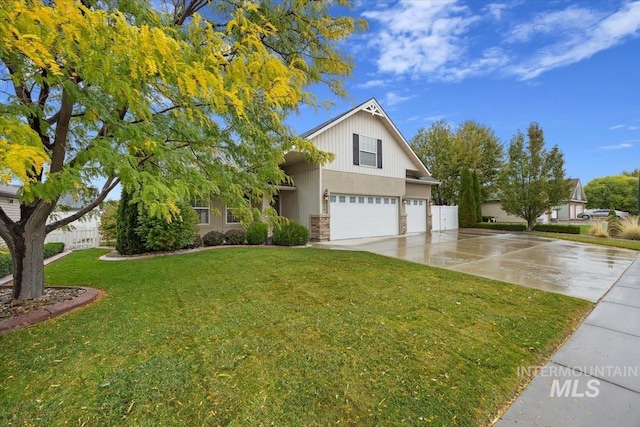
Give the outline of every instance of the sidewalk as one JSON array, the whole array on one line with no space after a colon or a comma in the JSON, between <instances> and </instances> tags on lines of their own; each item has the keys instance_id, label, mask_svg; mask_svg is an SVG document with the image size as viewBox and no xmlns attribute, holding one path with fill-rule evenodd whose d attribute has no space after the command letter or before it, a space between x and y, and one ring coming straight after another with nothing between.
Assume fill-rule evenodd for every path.
<instances>
[{"instance_id":1,"label":"sidewalk","mask_svg":"<svg viewBox=\"0 0 640 427\"><path fill-rule=\"evenodd\" d=\"M495 425L499 427L516 426L602 426L635 427L640 426L640 256L638 256L621 277L599 301L595 308L563 346L556 352Z\"/></svg>"}]
</instances>

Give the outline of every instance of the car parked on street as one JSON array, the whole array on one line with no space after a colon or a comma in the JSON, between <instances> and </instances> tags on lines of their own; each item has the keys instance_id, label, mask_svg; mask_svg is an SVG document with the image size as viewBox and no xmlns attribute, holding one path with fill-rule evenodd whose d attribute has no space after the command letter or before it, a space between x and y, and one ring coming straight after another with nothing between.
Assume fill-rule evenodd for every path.
<instances>
[{"instance_id":1,"label":"car parked on street","mask_svg":"<svg viewBox=\"0 0 640 427\"><path fill-rule=\"evenodd\" d=\"M610 210L608 209L593 209L589 210L586 210L582 213L578 214L577 217L584 220L588 220L594 218L604 218L608 217ZM621 219L629 216L629 213L627 212L615 210L616 216Z\"/></svg>"}]
</instances>

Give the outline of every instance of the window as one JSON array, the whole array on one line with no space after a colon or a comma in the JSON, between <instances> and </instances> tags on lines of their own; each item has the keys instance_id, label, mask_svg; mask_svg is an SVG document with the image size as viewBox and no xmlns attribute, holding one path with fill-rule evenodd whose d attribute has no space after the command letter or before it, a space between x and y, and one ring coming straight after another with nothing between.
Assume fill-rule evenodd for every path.
<instances>
[{"instance_id":1,"label":"window","mask_svg":"<svg viewBox=\"0 0 640 427\"><path fill-rule=\"evenodd\" d=\"M396 199L394 198L391 199L391 204L395 205L396 203Z\"/></svg>"},{"instance_id":2,"label":"window","mask_svg":"<svg viewBox=\"0 0 640 427\"><path fill-rule=\"evenodd\" d=\"M358 197L358 203L359 203L363 204L365 199L364 197Z\"/></svg>"},{"instance_id":3,"label":"window","mask_svg":"<svg viewBox=\"0 0 640 427\"><path fill-rule=\"evenodd\" d=\"M335 195L331 195L330 198L330 202L335 203L337 199Z\"/></svg>"},{"instance_id":4,"label":"window","mask_svg":"<svg viewBox=\"0 0 640 427\"><path fill-rule=\"evenodd\" d=\"M368 197L368 202L369 204L373 204L374 202L374 198L372 197Z\"/></svg>"},{"instance_id":5,"label":"window","mask_svg":"<svg viewBox=\"0 0 640 427\"><path fill-rule=\"evenodd\" d=\"M339 196L339 202L341 203L345 203L346 201L346 196Z\"/></svg>"},{"instance_id":6,"label":"window","mask_svg":"<svg viewBox=\"0 0 640 427\"><path fill-rule=\"evenodd\" d=\"M389 204L389 198L384 198L384 204Z\"/></svg>"},{"instance_id":7,"label":"window","mask_svg":"<svg viewBox=\"0 0 640 427\"><path fill-rule=\"evenodd\" d=\"M356 134L353 134L353 161L354 165L359 165L380 168L382 168L382 140Z\"/></svg>"},{"instance_id":8,"label":"window","mask_svg":"<svg viewBox=\"0 0 640 427\"><path fill-rule=\"evenodd\" d=\"M349 198L349 202L352 203L356 203L356 197L354 196L350 196Z\"/></svg>"},{"instance_id":9,"label":"window","mask_svg":"<svg viewBox=\"0 0 640 427\"><path fill-rule=\"evenodd\" d=\"M377 197L375 199L376 204L381 204L381 198Z\"/></svg>"},{"instance_id":10,"label":"window","mask_svg":"<svg viewBox=\"0 0 640 427\"><path fill-rule=\"evenodd\" d=\"M15 203L15 199L10 199L12 198L8 199L8 204L13 204Z\"/></svg>"},{"instance_id":11,"label":"window","mask_svg":"<svg viewBox=\"0 0 640 427\"><path fill-rule=\"evenodd\" d=\"M233 210L227 207L226 209L225 207L226 224L237 224L241 222L232 214Z\"/></svg>"},{"instance_id":12,"label":"window","mask_svg":"<svg viewBox=\"0 0 640 427\"><path fill-rule=\"evenodd\" d=\"M423 206L424 201L423 200L419 200L419 206Z\"/></svg>"},{"instance_id":13,"label":"window","mask_svg":"<svg viewBox=\"0 0 640 427\"><path fill-rule=\"evenodd\" d=\"M210 223L210 209L208 204L203 201L192 201L192 206L198 218L198 225L205 225Z\"/></svg>"}]
</instances>

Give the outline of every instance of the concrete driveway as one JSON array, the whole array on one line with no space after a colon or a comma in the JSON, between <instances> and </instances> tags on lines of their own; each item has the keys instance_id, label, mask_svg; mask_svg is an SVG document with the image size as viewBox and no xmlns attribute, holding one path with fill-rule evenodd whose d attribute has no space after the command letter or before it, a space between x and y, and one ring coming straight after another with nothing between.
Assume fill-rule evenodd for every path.
<instances>
[{"instance_id":1,"label":"concrete driveway","mask_svg":"<svg viewBox=\"0 0 640 427\"><path fill-rule=\"evenodd\" d=\"M453 231L370 239L356 239L327 242L319 245L333 249L368 251L373 253L444 268L488 278L572 296L595 302L600 299L637 257L636 251L584 244L514 233L498 233L480 230L455 230Z\"/></svg>"}]
</instances>

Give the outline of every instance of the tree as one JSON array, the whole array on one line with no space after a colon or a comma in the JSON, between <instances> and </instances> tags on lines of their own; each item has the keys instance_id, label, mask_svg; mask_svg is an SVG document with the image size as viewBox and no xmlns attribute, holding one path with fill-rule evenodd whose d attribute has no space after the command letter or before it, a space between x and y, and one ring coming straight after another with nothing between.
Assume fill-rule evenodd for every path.
<instances>
[{"instance_id":1,"label":"tree","mask_svg":"<svg viewBox=\"0 0 640 427\"><path fill-rule=\"evenodd\" d=\"M411 146L430 171L441 183L438 187L434 187L433 197L436 204L445 205L457 204L460 199L460 179L462 169L466 167L476 171L481 185L482 199L495 195L500 170L502 166L504 153L502 145L492 129L473 121L465 122L454 131L445 120L436 121L429 129L420 129L415 137L411 141Z\"/></svg>"},{"instance_id":2,"label":"tree","mask_svg":"<svg viewBox=\"0 0 640 427\"><path fill-rule=\"evenodd\" d=\"M460 200L458 210L458 214L459 226L462 228L469 228L474 227L477 222L477 218L476 199L474 191L473 178L471 171L467 168L463 168L460 181Z\"/></svg>"},{"instance_id":3,"label":"tree","mask_svg":"<svg viewBox=\"0 0 640 427\"><path fill-rule=\"evenodd\" d=\"M116 226L116 250L123 255L132 255L144 253L144 245L143 240L136 232L139 225L139 208L138 204L132 203L132 195L130 191L123 189L120 201L118 208Z\"/></svg>"},{"instance_id":4,"label":"tree","mask_svg":"<svg viewBox=\"0 0 640 427\"><path fill-rule=\"evenodd\" d=\"M474 204L476 211L476 223L482 222L482 190L477 172L474 169L472 173L473 192L474 200Z\"/></svg>"},{"instance_id":5,"label":"tree","mask_svg":"<svg viewBox=\"0 0 640 427\"><path fill-rule=\"evenodd\" d=\"M117 238L117 221L119 205L119 201L109 200L102 204L102 213L100 219L100 235L102 244L113 244Z\"/></svg>"},{"instance_id":6,"label":"tree","mask_svg":"<svg viewBox=\"0 0 640 427\"><path fill-rule=\"evenodd\" d=\"M312 85L327 85L336 95L344 95L341 79L352 72L353 62L338 51L337 45L362 25L348 17L332 16L335 5L346 5L346 0L318 1L173 0L168 2L97 0L7 0L0 2L0 71L12 93L1 97L0 138L0 180L21 182L19 221L13 221L0 208L0 234L10 249L14 269L13 296L20 299L36 298L44 292L43 243L47 233L73 221L100 204L119 183L131 194L132 203L140 203L153 215L168 218L179 216L178 201L216 196L226 204L237 206L233 213L244 219L256 215L251 202L270 196L286 177L278 166L287 151L300 151L309 161L324 162L331 158L283 124L283 119L304 104L317 107L317 100L309 90ZM47 225L46 221L62 194L83 195L95 180L105 182L98 194L76 214Z\"/></svg>"},{"instance_id":7,"label":"tree","mask_svg":"<svg viewBox=\"0 0 640 427\"><path fill-rule=\"evenodd\" d=\"M638 176L632 173L596 178L588 182L584 187L588 208L598 208L613 209L627 211L634 215L638 213Z\"/></svg>"},{"instance_id":8,"label":"tree","mask_svg":"<svg viewBox=\"0 0 640 427\"><path fill-rule=\"evenodd\" d=\"M565 178L563 155L556 144L549 152L544 147L544 136L543 131L537 123L531 123L528 129L526 145L524 135L519 131L511 140L508 151L508 162L503 171L500 182L500 197L502 209L508 213L514 215L527 221L528 230L532 231L537 218L544 213L549 211L552 207L561 205L569 197L571 186L570 181Z\"/></svg>"}]
</instances>

